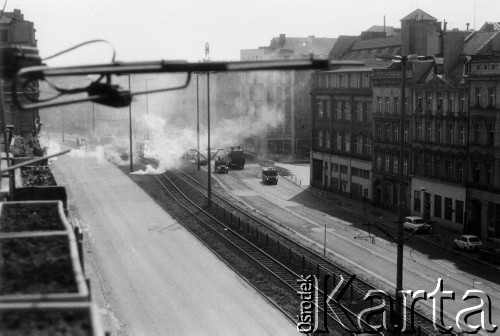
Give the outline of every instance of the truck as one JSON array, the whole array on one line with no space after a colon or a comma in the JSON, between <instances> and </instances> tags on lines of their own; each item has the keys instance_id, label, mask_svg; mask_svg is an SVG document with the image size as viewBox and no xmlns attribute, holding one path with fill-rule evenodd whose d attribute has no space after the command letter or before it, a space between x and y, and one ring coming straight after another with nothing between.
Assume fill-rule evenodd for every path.
<instances>
[{"instance_id":1,"label":"truck","mask_svg":"<svg viewBox=\"0 0 500 336\"><path fill-rule=\"evenodd\" d=\"M278 169L275 167L263 167L261 177L264 184L275 184L275 186L278 182Z\"/></svg>"},{"instance_id":2,"label":"truck","mask_svg":"<svg viewBox=\"0 0 500 336\"><path fill-rule=\"evenodd\" d=\"M226 150L226 157L229 168L236 169L244 169L245 161L245 155L244 150L240 147L242 146L237 146L237 148L233 147L230 147L230 149Z\"/></svg>"},{"instance_id":3,"label":"truck","mask_svg":"<svg viewBox=\"0 0 500 336\"><path fill-rule=\"evenodd\" d=\"M221 174L228 173L228 168L227 163L224 157L220 157L220 155L216 161L215 160L214 169L215 173Z\"/></svg>"}]
</instances>

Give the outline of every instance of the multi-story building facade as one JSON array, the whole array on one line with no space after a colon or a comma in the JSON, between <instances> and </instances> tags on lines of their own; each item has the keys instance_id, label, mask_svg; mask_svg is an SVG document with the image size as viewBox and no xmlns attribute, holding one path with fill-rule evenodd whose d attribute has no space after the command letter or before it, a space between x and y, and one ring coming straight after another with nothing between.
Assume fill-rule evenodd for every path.
<instances>
[{"instance_id":1,"label":"multi-story building facade","mask_svg":"<svg viewBox=\"0 0 500 336\"><path fill-rule=\"evenodd\" d=\"M269 121L269 128L261 134L246 138L244 146L247 151L259 154L265 153L291 155L309 155L310 149L310 124L309 113L311 109L310 90L310 71L269 71L242 74L241 79L242 108L241 115L253 115L263 122ZM313 55L318 59L327 58L330 51L337 40L333 38L317 38L313 36L303 38L289 37L282 33L278 38L273 38L269 46L256 49L241 50L241 60L278 59L294 59L307 58ZM276 122L276 115L280 116L279 122ZM267 119L266 115L272 117Z\"/></svg>"},{"instance_id":2,"label":"multi-story building facade","mask_svg":"<svg viewBox=\"0 0 500 336\"><path fill-rule=\"evenodd\" d=\"M400 127L400 115L403 103L406 111L411 111L411 93L407 89L405 98L401 100L401 63L395 63L384 69L378 69L373 72L372 81L373 94L372 99L373 110L372 127L373 147L372 166L373 204L390 209L397 209L399 194L399 165L403 164L404 186L405 191L404 200L407 201L411 182L409 174L409 167L411 147L410 142L410 124L407 118L402 131ZM400 136L405 141L403 162L399 162L400 142ZM405 83L409 86L413 79L413 71L407 71Z\"/></svg>"},{"instance_id":3,"label":"multi-story building facade","mask_svg":"<svg viewBox=\"0 0 500 336\"><path fill-rule=\"evenodd\" d=\"M2 46L13 45L19 45L36 48L37 42L35 35L34 23L24 19L24 16L18 8L11 12L3 12L0 16L0 43ZM35 129L35 122L38 117L38 110L19 111L12 100L11 87L10 81L2 77L3 90L5 99L6 117L6 125L14 125L14 133L23 135L27 133L32 133ZM37 98L33 95L38 95L38 85L37 82L33 88L31 100Z\"/></svg>"},{"instance_id":4,"label":"multi-story building facade","mask_svg":"<svg viewBox=\"0 0 500 336\"><path fill-rule=\"evenodd\" d=\"M335 70L320 72L313 74L312 98L313 102L312 121L312 145L311 184L315 187L334 192L346 194L356 199L373 200L372 169L372 117L373 111L372 96L373 96L371 79L374 69L387 66L389 61L377 60L376 57L382 53L390 54L400 52L401 42L398 30L391 27L373 27L358 36L340 36L330 54L330 59L352 61L354 66L345 66Z\"/></svg>"},{"instance_id":5,"label":"multi-story building facade","mask_svg":"<svg viewBox=\"0 0 500 336\"><path fill-rule=\"evenodd\" d=\"M464 75L467 84L470 118L467 126L469 130L468 137L469 144L466 164L467 186L467 208L468 212L466 231L486 238L491 241L500 242L500 116L500 25L496 23L486 23L481 29L467 37L464 51L468 58L465 64Z\"/></svg>"},{"instance_id":6,"label":"multi-story building facade","mask_svg":"<svg viewBox=\"0 0 500 336\"><path fill-rule=\"evenodd\" d=\"M313 109L312 124L312 185L325 190L349 194L355 198L371 198L371 184L370 180L371 168L371 94L371 87L370 76L372 68L364 66L342 67L336 70L318 72L313 76L314 80L312 90Z\"/></svg>"}]
</instances>

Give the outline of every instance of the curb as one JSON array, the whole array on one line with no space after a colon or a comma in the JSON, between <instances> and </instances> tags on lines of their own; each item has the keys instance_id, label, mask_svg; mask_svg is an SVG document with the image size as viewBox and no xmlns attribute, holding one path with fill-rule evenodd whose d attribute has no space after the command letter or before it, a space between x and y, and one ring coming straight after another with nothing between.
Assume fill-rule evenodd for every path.
<instances>
[{"instance_id":1,"label":"curb","mask_svg":"<svg viewBox=\"0 0 500 336\"><path fill-rule=\"evenodd\" d=\"M440 248L448 251L454 253L460 253L460 256L464 257L470 260L475 262L479 262L484 265L495 268L500 270L500 266L495 265L486 261L470 256L463 252L461 252L438 243L418 236L417 235L412 236L420 241L428 243ZM315 197L325 201L330 204L340 208L345 211L349 213L360 217L366 219L371 222L374 222L378 224L388 228L393 228L387 224L374 220L373 220L366 216L362 214L356 212L343 206L337 204L327 199L321 197L315 193L316 192L311 191L312 187L305 190Z\"/></svg>"}]
</instances>

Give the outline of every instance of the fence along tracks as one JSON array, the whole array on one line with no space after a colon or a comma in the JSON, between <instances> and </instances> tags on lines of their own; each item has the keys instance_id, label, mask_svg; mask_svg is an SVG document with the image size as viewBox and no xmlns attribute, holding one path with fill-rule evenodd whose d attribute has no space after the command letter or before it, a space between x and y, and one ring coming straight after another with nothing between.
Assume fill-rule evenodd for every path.
<instances>
[{"instance_id":1,"label":"fence along tracks","mask_svg":"<svg viewBox=\"0 0 500 336\"><path fill-rule=\"evenodd\" d=\"M176 216L186 218L185 211L190 212L195 217L199 225L191 225L183 223L191 232L202 239L200 231L209 229L212 235L217 234L227 243L267 270L271 274L278 279L295 295L300 289L297 282L301 274L306 275L311 274L316 276L319 281L319 288L329 288L330 291L343 281L350 279L352 274L314 251L299 244L284 235L267 223L243 211L220 195L212 193L212 206L207 208L206 187L184 171L168 171L160 175L154 175L156 184L161 184L162 192L170 194L170 198L179 203L178 214L172 213ZM344 326L352 326L351 321L357 322L357 316L361 311L374 305L378 305L381 301L365 301L364 298L368 291L377 289L364 281L356 277L346 290L342 303L343 310L337 305L330 305L329 312L334 311L327 319L331 329L342 330L336 322L340 321ZM433 326L432 320L415 311L415 327L421 335L429 335L440 334ZM299 304L295 313L287 312L288 317L296 321L295 317L299 312ZM151 192L156 189L154 185L146 186L146 191ZM318 309L322 318L323 305L319 304ZM382 323L372 317L371 324ZM371 329L365 322L361 321L363 328ZM143 160L147 163L156 166L155 162L148 160ZM330 275L325 285L324 280L326 275ZM407 311L407 318L412 318ZM166 211L173 212L171 207ZM164 207L163 201L159 204ZM388 297L385 302L390 302ZM324 295L320 290L320 296Z\"/></svg>"}]
</instances>

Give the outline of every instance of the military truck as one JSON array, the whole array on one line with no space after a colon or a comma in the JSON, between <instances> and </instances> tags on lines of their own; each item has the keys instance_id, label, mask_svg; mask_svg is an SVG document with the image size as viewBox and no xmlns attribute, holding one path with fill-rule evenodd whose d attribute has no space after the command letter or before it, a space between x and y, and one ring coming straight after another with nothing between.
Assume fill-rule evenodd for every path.
<instances>
[{"instance_id":1,"label":"military truck","mask_svg":"<svg viewBox=\"0 0 500 336\"><path fill-rule=\"evenodd\" d=\"M227 162L229 167L235 169L244 169L245 161L245 155L244 150L240 147L242 146L237 146L237 148L233 147L229 148L231 149L226 150L226 156Z\"/></svg>"},{"instance_id":2,"label":"military truck","mask_svg":"<svg viewBox=\"0 0 500 336\"><path fill-rule=\"evenodd\" d=\"M261 177L264 184L275 184L275 186L278 182L278 169L275 167L263 167Z\"/></svg>"},{"instance_id":3,"label":"military truck","mask_svg":"<svg viewBox=\"0 0 500 336\"><path fill-rule=\"evenodd\" d=\"M228 166L226 161L224 157L220 157L220 155L217 160L215 162L214 169L215 173L221 174L228 173Z\"/></svg>"}]
</instances>

